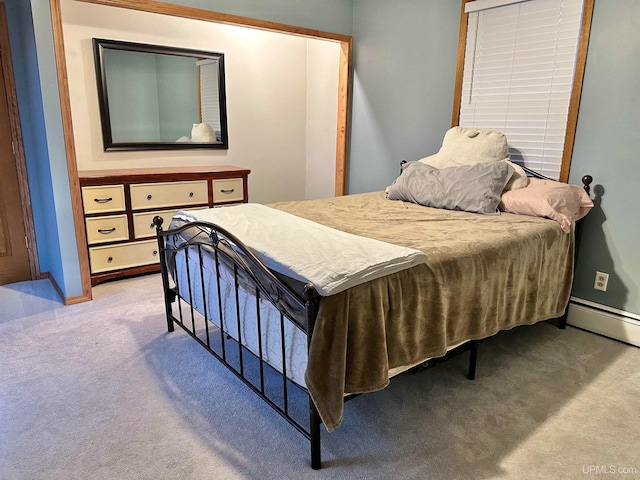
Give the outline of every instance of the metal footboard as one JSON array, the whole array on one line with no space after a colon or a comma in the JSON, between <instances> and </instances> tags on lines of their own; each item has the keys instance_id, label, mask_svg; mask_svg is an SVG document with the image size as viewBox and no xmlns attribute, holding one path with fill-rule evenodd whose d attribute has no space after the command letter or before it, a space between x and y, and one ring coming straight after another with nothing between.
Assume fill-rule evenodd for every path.
<instances>
[{"instance_id":1,"label":"metal footboard","mask_svg":"<svg viewBox=\"0 0 640 480\"><path fill-rule=\"evenodd\" d=\"M306 349L307 359L321 297L310 283L294 289L278 277L265 265L235 236L217 225L206 222L187 222L179 227L164 231L162 217L155 217L153 221L156 227L168 331L173 331L176 323L303 435L310 441L311 468L321 469L321 451L320 416L306 388L291 380L287 367L285 341L285 328L299 328L306 336ZM278 315L280 346L280 369L265 360L262 327L261 302L267 302L274 307ZM468 379L475 379L478 342L474 340L460 346L441 358L431 359L409 370L414 372L424 370L469 349ZM240 297L249 297L254 304L257 347L252 350L242 336L248 331L242 324L248 308L241 309ZM227 279L226 288L232 288L233 311L229 312L222 303L223 277ZM205 267L205 258L211 266L209 272ZM186 275L178 274L179 268L184 268ZM346 397L345 401L359 396L355 394Z\"/></svg>"},{"instance_id":2,"label":"metal footboard","mask_svg":"<svg viewBox=\"0 0 640 480\"><path fill-rule=\"evenodd\" d=\"M261 398L310 441L311 465L315 470L321 468L320 417L314 404L305 388L292 380L287 369L287 356L285 330L293 328L299 329L306 334L307 358L320 298L314 287L307 283L298 294L277 277L235 236L216 225L206 222L191 222L177 228L164 231L162 217L155 217L153 222L156 227L168 331L173 331L176 323L223 364ZM279 362L266 362L262 318L265 302L273 306L279 314L279 330L280 354ZM250 344L242 337L248 332L241 306L241 299L254 302L257 346ZM232 289L232 311L223 304L223 289ZM208 272L204 267L205 256L211 266Z\"/></svg>"}]
</instances>

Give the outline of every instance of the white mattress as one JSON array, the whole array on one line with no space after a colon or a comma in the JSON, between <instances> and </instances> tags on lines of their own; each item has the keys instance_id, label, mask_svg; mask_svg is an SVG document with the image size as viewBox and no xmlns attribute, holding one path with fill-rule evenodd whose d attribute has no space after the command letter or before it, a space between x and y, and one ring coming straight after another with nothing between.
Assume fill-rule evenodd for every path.
<instances>
[{"instance_id":1,"label":"white mattress","mask_svg":"<svg viewBox=\"0 0 640 480\"><path fill-rule=\"evenodd\" d=\"M280 327L281 321L280 312L267 300L260 298L260 313L262 344L262 359L282 374L282 340ZM285 364L287 377L302 387L306 388L304 377L307 365L307 337L305 332L285 316L284 321ZM243 345L251 351L256 357L260 357L255 296L239 287L238 296L240 319L240 332ZM225 268L221 268L220 285L222 312L222 320L225 332L237 341L238 337L238 326L234 282L232 273ZM203 255L203 272L207 309L207 318L219 328L221 323L218 314L218 291L215 262L210 256ZM189 260L189 273L191 289L191 298L183 293L183 299L204 316L204 305L202 293L200 268L198 255L190 249ZM177 281L182 292L187 292L187 269L184 261L185 251L181 249L176 256ZM397 375L428 360L425 358L415 363L394 368L389 371L390 378ZM453 345L447 349L452 350L460 345ZM183 318L186 323L190 322L190 318Z\"/></svg>"},{"instance_id":2,"label":"white mattress","mask_svg":"<svg viewBox=\"0 0 640 480\"><path fill-rule=\"evenodd\" d=\"M260 298L260 314L262 345L262 359L282 374L282 345L280 312L267 300ZM284 322L285 364L287 377L303 387L305 386L304 376L307 364L307 340L306 333L285 316ZM189 256L189 273L191 289L191 299L185 294L188 284L184 250L180 250L176 256L177 282L183 295L184 300L191 304L200 314L204 315L204 309L199 262L196 254L192 252ZM240 333L243 345L259 358L260 355L258 338L256 297L239 287L238 299L240 318ZM224 331L234 339L238 341L238 327L235 292L233 276L225 268L221 268L220 291ZM220 327L220 320L218 316L218 292L215 263L211 257L203 255L203 272L207 310L206 317L218 327ZM185 318L186 323L191 321Z\"/></svg>"}]
</instances>

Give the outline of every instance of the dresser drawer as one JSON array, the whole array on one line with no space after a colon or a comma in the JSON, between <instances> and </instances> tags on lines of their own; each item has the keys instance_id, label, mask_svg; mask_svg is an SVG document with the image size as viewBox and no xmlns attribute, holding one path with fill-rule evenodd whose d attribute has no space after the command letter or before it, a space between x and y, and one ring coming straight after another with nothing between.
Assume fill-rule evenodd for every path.
<instances>
[{"instance_id":1,"label":"dresser drawer","mask_svg":"<svg viewBox=\"0 0 640 480\"><path fill-rule=\"evenodd\" d=\"M154 237L156 234L156 229L152 222L155 216L160 216L164 219L163 226L164 229L168 229L172 218L181 209L176 209L172 210L164 210L141 213L133 213L134 236L136 239L148 237Z\"/></svg>"},{"instance_id":2,"label":"dresser drawer","mask_svg":"<svg viewBox=\"0 0 640 480\"><path fill-rule=\"evenodd\" d=\"M208 203L207 180L200 180L196 181L170 182L159 183L131 184L130 186L131 202L133 210L188 205L204 204Z\"/></svg>"},{"instance_id":3,"label":"dresser drawer","mask_svg":"<svg viewBox=\"0 0 640 480\"><path fill-rule=\"evenodd\" d=\"M234 202L240 202L244 200L244 186L242 177L235 179L213 180L213 203Z\"/></svg>"},{"instance_id":4,"label":"dresser drawer","mask_svg":"<svg viewBox=\"0 0 640 480\"><path fill-rule=\"evenodd\" d=\"M96 273L144 265L159 263L158 246L156 239L147 241L127 243L118 245L93 247L89 248L89 253L92 273Z\"/></svg>"},{"instance_id":5,"label":"dresser drawer","mask_svg":"<svg viewBox=\"0 0 640 480\"><path fill-rule=\"evenodd\" d=\"M247 176L250 172L246 169L226 165L217 167L168 167L95 170L79 173L86 230L86 245L91 276L91 286L107 280L156 270L159 266L159 256L155 228L152 224L154 216L163 217L163 229L168 229L172 219L180 210L188 211L214 207L219 207L246 202Z\"/></svg>"},{"instance_id":6,"label":"dresser drawer","mask_svg":"<svg viewBox=\"0 0 640 480\"><path fill-rule=\"evenodd\" d=\"M128 224L126 215L119 215L96 217L87 218L85 219L88 244L90 245L114 241L128 240Z\"/></svg>"},{"instance_id":7,"label":"dresser drawer","mask_svg":"<svg viewBox=\"0 0 640 480\"><path fill-rule=\"evenodd\" d=\"M82 193L83 205L85 214L124 211L125 209L124 185L109 185L107 186L90 186L82 187Z\"/></svg>"},{"instance_id":8,"label":"dresser drawer","mask_svg":"<svg viewBox=\"0 0 640 480\"><path fill-rule=\"evenodd\" d=\"M156 236L156 226L152 223L155 216L161 216L163 219L163 229L168 229L172 219L180 210L188 210L185 208L179 208L181 209L162 210L140 213L134 213L133 215L134 235L135 239L154 237ZM189 211L207 209L208 207L194 207L188 209Z\"/></svg>"}]
</instances>

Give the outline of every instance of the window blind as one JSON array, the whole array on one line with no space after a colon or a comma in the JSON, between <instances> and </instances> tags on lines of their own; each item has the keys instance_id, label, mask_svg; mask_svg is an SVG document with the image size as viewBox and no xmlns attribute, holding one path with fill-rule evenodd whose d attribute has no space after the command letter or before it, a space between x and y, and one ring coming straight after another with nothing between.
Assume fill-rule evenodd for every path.
<instances>
[{"instance_id":1,"label":"window blind","mask_svg":"<svg viewBox=\"0 0 640 480\"><path fill-rule=\"evenodd\" d=\"M469 12L459 122L459 126L493 129L504 132L508 140L512 160L557 180L560 175L565 136L582 18L583 0L532 0Z\"/></svg>"},{"instance_id":2,"label":"window blind","mask_svg":"<svg viewBox=\"0 0 640 480\"><path fill-rule=\"evenodd\" d=\"M510 4L518 3L530 0L474 0L466 3L464 9L465 13L467 13L486 9L495 7L504 6Z\"/></svg>"},{"instance_id":3,"label":"window blind","mask_svg":"<svg viewBox=\"0 0 640 480\"><path fill-rule=\"evenodd\" d=\"M218 64L216 60L199 60L197 63L199 70L200 111L201 118L200 121L209 124L214 130L217 136L220 135L221 129L220 123L219 100L218 71Z\"/></svg>"}]
</instances>

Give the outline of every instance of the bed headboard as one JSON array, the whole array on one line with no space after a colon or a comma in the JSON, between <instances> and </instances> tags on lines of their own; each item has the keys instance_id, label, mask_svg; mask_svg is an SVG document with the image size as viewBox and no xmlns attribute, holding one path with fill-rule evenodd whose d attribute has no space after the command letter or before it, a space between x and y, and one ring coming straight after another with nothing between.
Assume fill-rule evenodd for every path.
<instances>
[{"instance_id":1,"label":"bed headboard","mask_svg":"<svg viewBox=\"0 0 640 480\"><path fill-rule=\"evenodd\" d=\"M558 181L522 165L518 165L528 174L526 175L545 180ZM590 186L593 180L592 175L584 175L581 180L582 181L584 190L589 194L590 192ZM403 167L407 163L407 160L402 160L400 163L400 173L402 173Z\"/></svg>"},{"instance_id":2,"label":"bed headboard","mask_svg":"<svg viewBox=\"0 0 640 480\"><path fill-rule=\"evenodd\" d=\"M519 166L530 176L541 179L545 180L558 181L553 179L522 165ZM593 180L592 175L584 175L581 180L582 181L584 190L589 194L590 192L590 186Z\"/></svg>"}]
</instances>

